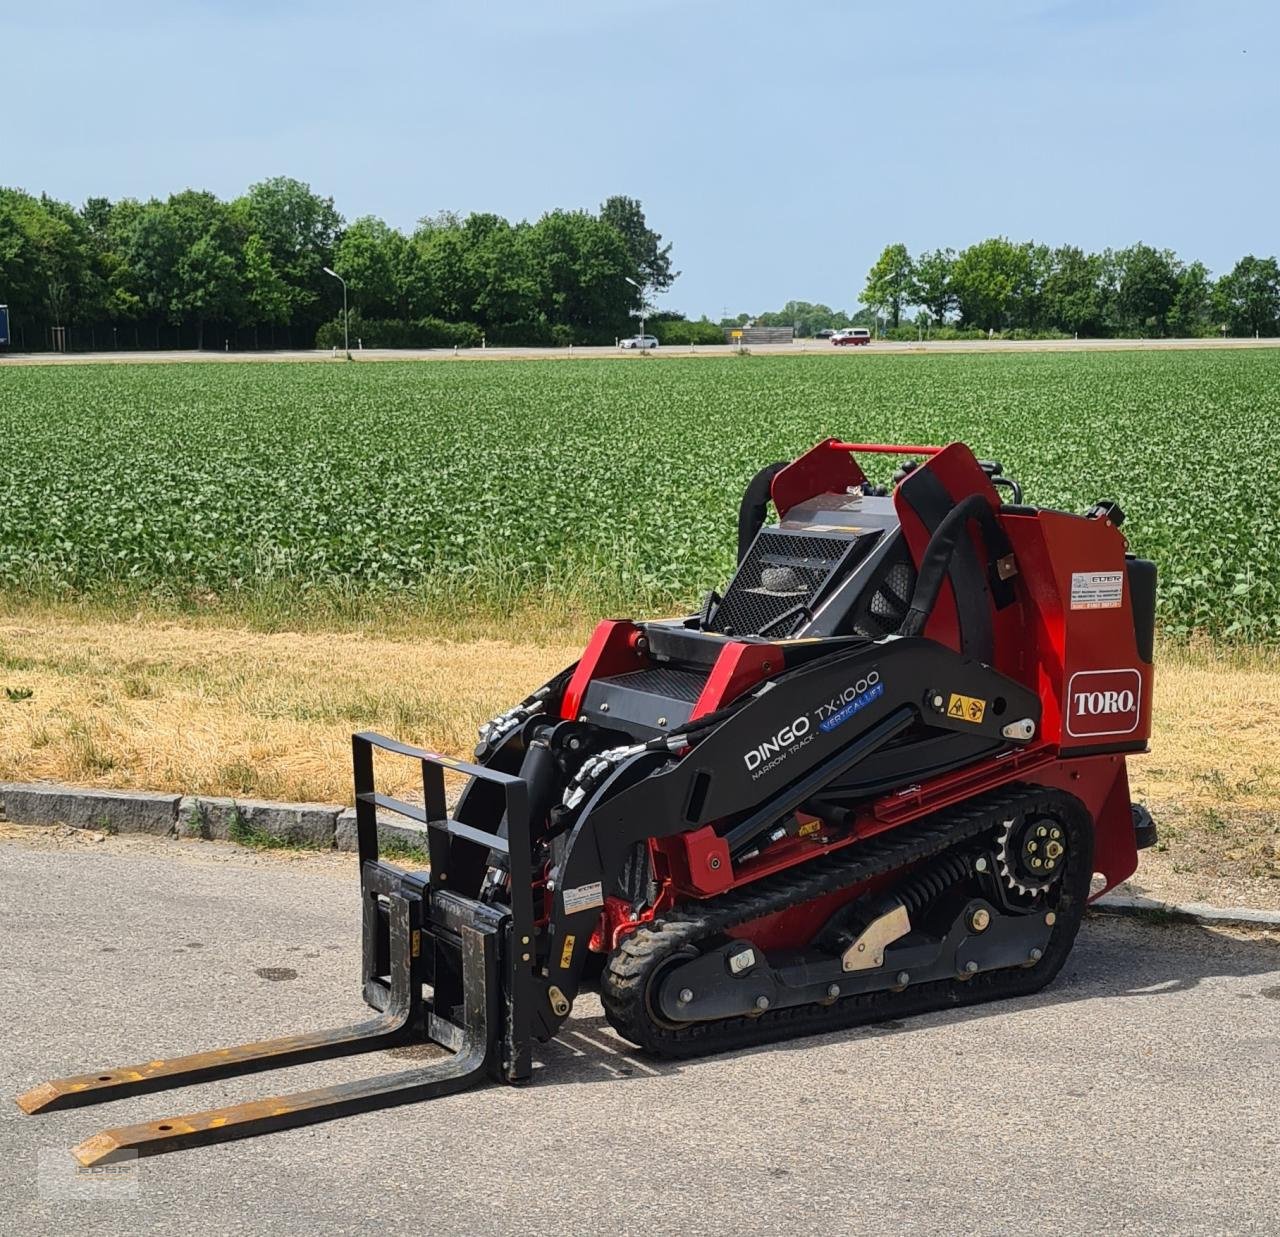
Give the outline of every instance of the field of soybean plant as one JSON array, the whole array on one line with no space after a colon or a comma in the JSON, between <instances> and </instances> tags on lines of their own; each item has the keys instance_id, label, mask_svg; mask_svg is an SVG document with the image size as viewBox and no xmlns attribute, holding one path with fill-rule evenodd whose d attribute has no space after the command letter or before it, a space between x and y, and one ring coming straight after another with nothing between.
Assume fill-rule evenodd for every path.
<instances>
[{"instance_id":1,"label":"field of soybean plant","mask_svg":"<svg viewBox=\"0 0 1280 1237\"><path fill-rule=\"evenodd\" d=\"M210 605L293 619L402 607L442 615L462 607L502 614L533 603L593 614L689 604L732 569L736 507L744 484L760 465L795 455L828 434L869 441L968 442L979 456L999 458L1033 503L1080 511L1101 497L1121 502L1132 547L1159 562L1162 631L1260 643L1280 642L1280 353L1260 350L880 357L853 364L831 357L549 361L21 367L0 368L0 585L11 599L137 601L183 611Z\"/></svg>"}]
</instances>

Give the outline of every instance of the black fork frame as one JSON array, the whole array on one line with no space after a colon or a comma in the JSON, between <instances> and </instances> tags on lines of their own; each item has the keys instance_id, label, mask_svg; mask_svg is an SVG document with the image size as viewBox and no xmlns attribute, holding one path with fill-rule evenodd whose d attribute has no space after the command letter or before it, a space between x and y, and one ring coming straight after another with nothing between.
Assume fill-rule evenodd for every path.
<instances>
[{"instance_id":1,"label":"black fork frame","mask_svg":"<svg viewBox=\"0 0 1280 1237\"><path fill-rule=\"evenodd\" d=\"M505 999L500 1076L509 1083L525 1082L531 1075L531 1044L534 1028L536 937L528 786L522 778L480 765L454 759L371 732L361 732L352 738L357 839L362 881L362 986L366 1001L376 1009L384 1009L388 990L381 976L379 948L382 932L379 902L400 890L420 895L426 909L424 927L434 948L452 948L458 943L459 924L466 916L489 916L502 933L501 984ZM505 809L497 832L449 816L445 784L446 771L496 785L502 792ZM430 865L427 873L410 873L379 858L378 811L399 815L422 827ZM374 758L375 750L420 762L423 807L380 793L375 785ZM490 854L504 855L511 878L509 906L493 907L477 901L480 891L474 874L486 872ZM427 1028L432 1038L451 1047L454 1035L439 1009L432 1011ZM454 878L455 871L463 875L462 888Z\"/></svg>"}]
</instances>

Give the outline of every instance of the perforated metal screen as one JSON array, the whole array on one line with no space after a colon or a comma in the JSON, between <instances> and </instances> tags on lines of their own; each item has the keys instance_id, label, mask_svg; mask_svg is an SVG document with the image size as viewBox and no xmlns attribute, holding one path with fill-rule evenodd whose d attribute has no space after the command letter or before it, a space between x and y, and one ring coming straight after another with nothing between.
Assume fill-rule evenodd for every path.
<instances>
[{"instance_id":1,"label":"perforated metal screen","mask_svg":"<svg viewBox=\"0 0 1280 1237\"><path fill-rule=\"evenodd\" d=\"M760 533L737 571L714 618L713 629L728 634L786 637L795 633L807 619L805 611L856 544L856 539L780 532L765 528Z\"/></svg>"}]
</instances>

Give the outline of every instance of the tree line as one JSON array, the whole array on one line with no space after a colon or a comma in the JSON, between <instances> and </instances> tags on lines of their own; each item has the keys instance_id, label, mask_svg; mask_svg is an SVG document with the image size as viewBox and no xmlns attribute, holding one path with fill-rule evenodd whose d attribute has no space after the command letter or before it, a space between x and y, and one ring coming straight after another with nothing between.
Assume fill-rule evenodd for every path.
<instances>
[{"instance_id":1,"label":"tree line","mask_svg":"<svg viewBox=\"0 0 1280 1237\"><path fill-rule=\"evenodd\" d=\"M612 196L596 211L554 209L534 222L511 222L495 214L439 214L423 219L409 235L372 216L346 223L332 201L299 181L279 176L254 185L230 202L206 191L188 190L148 202L91 198L80 207L11 188L0 188L0 302L9 306L11 346L34 351L69 340L74 347L307 347L342 342L342 286L325 268L345 279L349 296L351 340L371 347L493 343L602 343L631 332L648 295L667 290L678 276L661 236L649 228L638 200Z\"/></svg>"},{"instance_id":2,"label":"tree line","mask_svg":"<svg viewBox=\"0 0 1280 1237\"><path fill-rule=\"evenodd\" d=\"M923 329L1108 337L1190 337L1218 334L1274 336L1280 333L1280 270L1275 257L1243 256L1229 272L1215 279L1202 261L1183 262L1173 251L1138 243L1124 249L1089 253L1071 244L1056 247L995 236L961 250L937 249L912 256L904 243L888 244L868 273L862 301L886 320L889 328L914 334Z\"/></svg>"}]
</instances>

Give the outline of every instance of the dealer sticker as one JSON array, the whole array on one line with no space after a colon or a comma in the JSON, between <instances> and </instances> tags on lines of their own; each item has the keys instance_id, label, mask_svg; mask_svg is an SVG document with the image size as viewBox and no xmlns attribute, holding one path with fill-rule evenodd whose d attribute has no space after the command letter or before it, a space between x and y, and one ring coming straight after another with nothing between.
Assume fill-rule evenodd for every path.
<instances>
[{"instance_id":1,"label":"dealer sticker","mask_svg":"<svg viewBox=\"0 0 1280 1237\"><path fill-rule=\"evenodd\" d=\"M604 900L601 882L597 881L588 884L563 890L563 902L565 913L569 915L603 905Z\"/></svg>"},{"instance_id":2,"label":"dealer sticker","mask_svg":"<svg viewBox=\"0 0 1280 1237\"><path fill-rule=\"evenodd\" d=\"M1074 610L1081 609L1102 609L1121 608L1123 599L1123 571L1108 572L1076 572L1072 574L1070 608Z\"/></svg>"}]
</instances>

